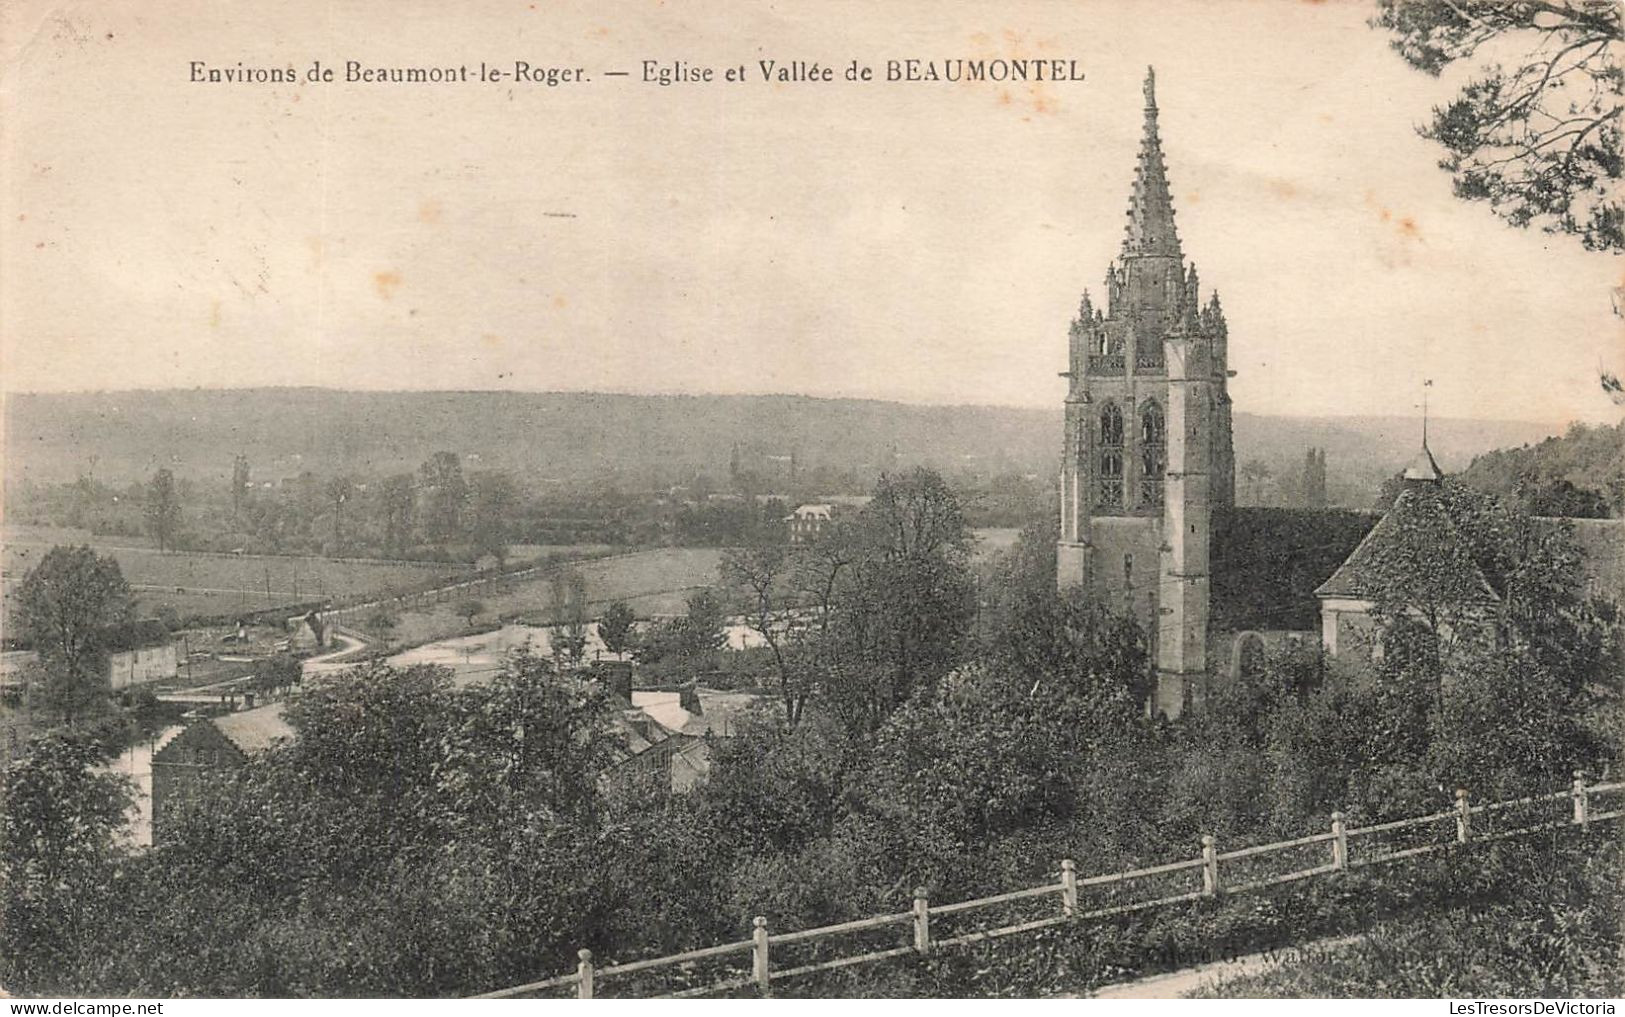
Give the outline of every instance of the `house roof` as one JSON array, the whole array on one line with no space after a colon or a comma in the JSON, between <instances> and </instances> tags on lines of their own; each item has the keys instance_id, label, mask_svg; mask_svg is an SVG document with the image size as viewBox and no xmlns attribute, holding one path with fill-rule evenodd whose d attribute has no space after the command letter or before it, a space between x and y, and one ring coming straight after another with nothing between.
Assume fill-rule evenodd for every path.
<instances>
[{"instance_id":1,"label":"house roof","mask_svg":"<svg viewBox=\"0 0 1625 1017\"><path fill-rule=\"evenodd\" d=\"M1318 598L1378 599L1385 581L1384 572L1407 563L1410 574L1420 574L1418 567L1425 565L1442 586L1474 591L1475 599L1492 602L1500 598L1458 534L1439 487L1425 484L1407 484L1390 509L1325 583L1314 591Z\"/></svg>"},{"instance_id":2,"label":"house roof","mask_svg":"<svg viewBox=\"0 0 1625 1017\"><path fill-rule=\"evenodd\" d=\"M277 740L293 738L295 732L283 717L283 704L278 703L223 715L211 720L218 731L246 755L270 748Z\"/></svg>"},{"instance_id":3,"label":"house roof","mask_svg":"<svg viewBox=\"0 0 1625 1017\"><path fill-rule=\"evenodd\" d=\"M733 692L701 688L697 692L701 712L693 713L681 706L680 693L673 691L635 690L632 694L634 705L670 731L689 736L712 734L724 737L736 734L743 714L763 698L755 693Z\"/></svg>"}]
</instances>

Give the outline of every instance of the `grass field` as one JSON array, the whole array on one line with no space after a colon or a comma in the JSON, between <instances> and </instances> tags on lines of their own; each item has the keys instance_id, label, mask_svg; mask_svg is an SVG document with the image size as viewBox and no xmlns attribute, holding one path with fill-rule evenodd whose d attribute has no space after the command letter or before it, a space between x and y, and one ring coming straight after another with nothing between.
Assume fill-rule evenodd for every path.
<instances>
[{"instance_id":1,"label":"grass field","mask_svg":"<svg viewBox=\"0 0 1625 1017\"><path fill-rule=\"evenodd\" d=\"M697 590L716 585L722 550L710 548L662 548L614 555L577 562L574 566L586 580L590 614L596 616L606 604L616 600L625 600L640 617L681 615L686 610L686 599ZM551 579L543 575L498 592L455 593L442 602L415 609L396 609L391 612L397 623L389 638L394 645L415 645L457 634L467 629L467 618L458 613L461 603L477 599L483 607L477 620L520 617L532 623L546 623L553 618ZM371 611L363 610L347 622L373 635L365 623Z\"/></svg>"},{"instance_id":2,"label":"grass field","mask_svg":"<svg viewBox=\"0 0 1625 1017\"><path fill-rule=\"evenodd\" d=\"M83 531L7 526L3 532L3 585L8 617L11 596L26 574L55 545L85 543L117 560L145 615L167 605L182 615L219 615L251 611L314 600L345 599L399 587L419 585L442 577L450 581L471 570L464 565L332 559L288 556L243 556L196 552L161 553L140 538L95 537Z\"/></svg>"}]
</instances>

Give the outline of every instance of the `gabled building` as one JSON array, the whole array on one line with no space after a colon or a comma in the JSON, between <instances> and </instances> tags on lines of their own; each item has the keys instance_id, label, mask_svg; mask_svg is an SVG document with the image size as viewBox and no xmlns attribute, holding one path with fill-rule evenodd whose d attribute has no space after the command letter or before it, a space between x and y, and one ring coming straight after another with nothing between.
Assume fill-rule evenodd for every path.
<instances>
[{"instance_id":1,"label":"gabled building","mask_svg":"<svg viewBox=\"0 0 1625 1017\"><path fill-rule=\"evenodd\" d=\"M166 822L178 803L204 782L221 777L245 765L251 756L269 749L279 741L293 738L294 730L283 717L283 704L278 703L204 719L191 724L157 750L152 759L152 824L154 843L162 839Z\"/></svg>"},{"instance_id":2,"label":"gabled building","mask_svg":"<svg viewBox=\"0 0 1625 1017\"><path fill-rule=\"evenodd\" d=\"M1443 627L1461 630L1488 616L1501 597L1459 533L1443 491L1443 476L1424 439L1422 449L1402 473L1402 487L1392 506L1330 578L1314 592L1320 603L1323 647L1330 656L1380 655L1380 629L1373 614L1382 600L1402 599L1415 602L1390 606L1421 614L1445 605L1449 615L1438 620Z\"/></svg>"}]
</instances>

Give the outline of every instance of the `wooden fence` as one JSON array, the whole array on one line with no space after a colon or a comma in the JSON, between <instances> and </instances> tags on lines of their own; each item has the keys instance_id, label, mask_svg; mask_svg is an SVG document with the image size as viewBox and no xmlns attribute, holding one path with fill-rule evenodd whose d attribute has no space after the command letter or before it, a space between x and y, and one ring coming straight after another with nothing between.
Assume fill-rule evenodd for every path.
<instances>
[{"instance_id":1,"label":"wooden fence","mask_svg":"<svg viewBox=\"0 0 1625 1017\"><path fill-rule=\"evenodd\" d=\"M775 980L970 944L1071 922L1141 911L1223 894L1254 892L1278 885L1446 850L1470 842L1491 841L1545 830L1580 828L1625 816L1625 807L1599 808L1595 797L1625 791L1625 782L1588 784L1578 770L1570 787L1561 791L1472 806L1467 790L1458 790L1452 807L1435 813L1361 827L1348 827L1341 812L1332 812L1329 830L1296 839L1221 851L1213 836L1201 837L1201 856L1130 871L1080 877L1071 858L1060 861L1057 881L982 898L933 906L920 888L908 910L799 931L770 933L766 917L755 917L752 938L660 957L595 968L591 951L582 949L574 972L485 994L476 998L508 998L574 986L577 998L593 998L599 980L673 968L691 971L697 963L734 957L739 967L719 979L665 993L666 998L695 997L752 986L766 996ZM905 926L913 933L897 946L776 968L770 962L775 949L886 928L900 934ZM932 922L1048 898L1060 898L1045 914L1017 916L1022 920L938 938ZM1129 887L1161 882L1163 892L1148 899L1130 899ZM1283 873L1259 867L1283 855L1299 866ZM1350 850L1361 840L1376 847L1362 851ZM1085 892L1107 898L1085 904ZM1317 855L1326 861L1306 866L1301 863ZM749 972L742 974L744 954L749 954ZM1195 887L1192 873L1200 871L1200 887Z\"/></svg>"}]
</instances>

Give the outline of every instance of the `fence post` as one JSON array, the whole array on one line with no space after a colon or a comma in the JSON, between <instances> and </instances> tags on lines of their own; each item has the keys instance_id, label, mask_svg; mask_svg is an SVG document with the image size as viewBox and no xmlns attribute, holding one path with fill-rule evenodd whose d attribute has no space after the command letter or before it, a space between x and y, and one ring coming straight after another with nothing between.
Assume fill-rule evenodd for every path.
<instances>
[{"instance_id":1,"label":"fence post","mask_svg":"<svg viewBox=\"0 0 1625 1017\"><path fill-rule=\"evenodd\" d=\"M1583 770L1575 770L1571 793L1573 798L1573 824L1588 826L1589 820L1588 793Z\"/></svg>"},{"instance_id":2,"label":"fence post","mask_svg":"<svg viewBox=\"0 0 1625 1017\"><path fill-rule=\"evenodd\" d=\"M914 945L917 952L924 954L930 950L929 906L925 887L915 888L913 907L914 919L913 923L914 935Z\"/></svg>"},{"instance_id":3,"label":"fence post","mask_svg":"<svg viewBox=\"0 0 1625 1017\"><path fill-rule=\"evenodd\" d=\"M1456 816L1457 838L1458 843L1467 843L1470 837L1469 812L1468 791L1462 787L1456 790Z\"/></svg>"},{"instance_id":4,"label":"fence post","mask_svg":"<svg viewBox=\"0 0 1625 1017\"><path fill-rule=\"evenodd\" d=\"M1203 882L1203 895L1208 896L1213 896L1217 894L1220 888L1217 853L1214 836L1205 834L1202 838Z\"/></svg>"},{"instance_id":5,"label":"fence post","mask_svg":"<svg viewBox=\"0 0 1625 1017\"><path fill-rule=\"evenodd\" d=\"M578 999L592 999L594 995L594 966L592 960L592 953L590 949L583 948L578 951Z\"/></svg>"},{"instance_id":6,"label":"fence post","mask_svg":"<svg viewBox=\"0 0 1625 1017\"><path fill-rule=\"evenodd\" d=\"M1071 858L1062 859L1061 866L1062 900L1063 914L1068 917L1075 915L1078 903L1076 870L1075 863Z\"/></svg>"},{"instance_id":7,"label":"fence post","mask_svg":"<svg viewBox=\"0 0 1625 1017\"><path fill-rule=\"evenodd\" d=\"M1331 815L1332 851L1332 868L1337 871L1346 870L1348 863L1348 841L1342 813L1335 810Z\"/></svg>"},{"instance_id":8,"label":"fence post","mask_svg":"<svg viewBox=\"0 0 1625 1017\"><path fill-rule=\"evenodd\" d=\"M759 990L764 997L770 993L769 975L769 936L766 917L756 916L753 921L753 974Z\"/></svg>"}]
</instances>

